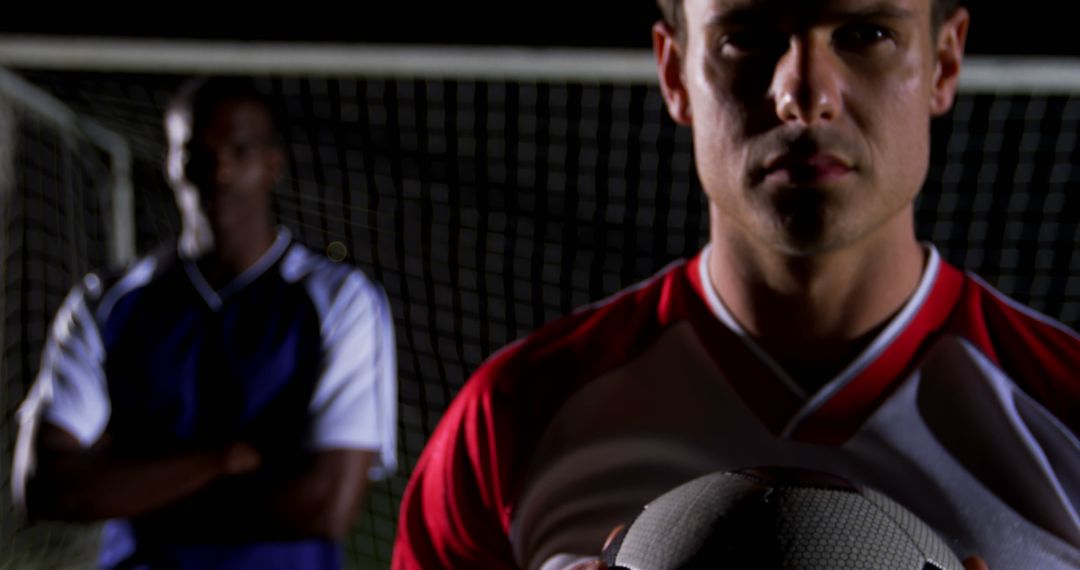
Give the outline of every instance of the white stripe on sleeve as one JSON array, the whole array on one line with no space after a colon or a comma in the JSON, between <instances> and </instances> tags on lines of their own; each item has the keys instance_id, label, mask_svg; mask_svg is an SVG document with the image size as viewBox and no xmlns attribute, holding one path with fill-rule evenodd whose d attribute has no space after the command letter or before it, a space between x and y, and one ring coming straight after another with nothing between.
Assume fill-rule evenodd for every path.
<instances>
[{"instance_id":1,"label":"white stripe on sleeve","mask_svg":"<svg viewBox=\"0 0 1080 570\"><path fill-rule=\"evenodd\" d=\"M311 260L315 266L305 279L306 288L320 314L322 339L323 367L310 404L311 425L307 444L314 449L365 449L379 451L378 460L369 473L371 479L383 479L396 469L396 435L397 375L393 324L388 303L382 290L356 270L324 265L322 260Z\"/></svg>"}]
</instances>

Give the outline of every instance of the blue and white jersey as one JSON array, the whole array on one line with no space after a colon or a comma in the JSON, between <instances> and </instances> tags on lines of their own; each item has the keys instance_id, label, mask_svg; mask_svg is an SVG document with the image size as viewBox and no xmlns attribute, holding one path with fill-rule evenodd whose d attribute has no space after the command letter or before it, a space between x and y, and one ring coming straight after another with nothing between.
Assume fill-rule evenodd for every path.
<instances>
[{"instance_id":1,"label":"blue and white jersey","mask_svg":"<svg viewBox=\"0 0 1080 570\"><path fill-rule=\"evenodd\" d=\"M369 476L380 479L395 469L396 368L392 319L383 291L352 266L334 264L293 241L283 229L269 251L253 266L219 291L206 282L194 261L179 258L174 250L142 259L112 280L91 274L70 293L54 321L38 378L20 412L20 423L38 418L67 430L87 447L107 432L113 448L130 455L154 455L194 448L210 448L238 440L250 442L262 453L266 467L285 466L301 452L335 449L357 449L377 452ZM153 542L157 551L173 551L170 567L185 567L318 568L340 566L338 546L329 541L311 540L259 543L228 547L203 545L175 548L137 519L112 525L105 533L101 562L106 567Z\"/></svg>"}]
</instances>

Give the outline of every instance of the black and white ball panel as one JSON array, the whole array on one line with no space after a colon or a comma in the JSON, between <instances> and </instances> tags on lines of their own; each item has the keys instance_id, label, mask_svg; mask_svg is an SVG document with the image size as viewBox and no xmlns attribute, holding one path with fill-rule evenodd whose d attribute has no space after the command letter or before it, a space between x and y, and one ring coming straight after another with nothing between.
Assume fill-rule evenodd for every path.
<instances>
[{"instance_id":1,"label":"black and white ball panel","mask_svg":"<svg viewBox=\"0 0 1080 570\"><path fill-rule=\"evenodd\" d=\"M907 510L880 493L826 474L802 470L770 468L709 474L675 488L652 501L614 539L604 553L604 561L613 568L636 570L747 568L799 570L962 570L961 562L931 528Z\"/></svg>"}]
</instances>

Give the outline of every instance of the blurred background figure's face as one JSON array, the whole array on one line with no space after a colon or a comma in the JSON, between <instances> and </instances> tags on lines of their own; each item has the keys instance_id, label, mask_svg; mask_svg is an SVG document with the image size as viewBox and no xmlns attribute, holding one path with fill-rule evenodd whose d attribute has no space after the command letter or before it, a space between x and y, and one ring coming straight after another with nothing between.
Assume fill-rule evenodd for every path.
<instances>
[{"instance_id":1,"label":"blurred background figure's face","mask_svg":"<svg viewBox=\"0 0 1080 570\"><path fill-rule=\"evenodd\" d=\"M221 101L212 108L208 117L197 120L180 112L171 114L167 119L169 146L167 172L184 220L185 232L199 237L200 245L206 246L204 232L218 242L237 232L251 230L251 224L270 219L272 191L281 174L283 155L276 142L273 124L268 111L259 102L239 99ZM199 130L193 133L193 124Z\"/></svg>"}]
</instances>

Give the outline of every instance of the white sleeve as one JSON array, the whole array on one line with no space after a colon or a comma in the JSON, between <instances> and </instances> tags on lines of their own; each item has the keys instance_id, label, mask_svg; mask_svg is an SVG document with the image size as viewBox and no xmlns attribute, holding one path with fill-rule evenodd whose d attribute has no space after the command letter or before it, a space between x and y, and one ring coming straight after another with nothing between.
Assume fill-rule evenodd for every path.
<instances>
[{"instance_id":1,"label":"white sleeve","mask_svg":"<svg viewBox=\"0 0 1080 570\"><path fill-rule=\"evenodd\" d=\"M309 410L313 419L309 434L309 446L313 449L361 449L378 451L378 459L368 475L373 479L383 479L396 469L396 436L397 376L393 325L388 303L381 289L354 271L331 294L322 319L322 340L323 364L321 376L313 394Z\"/></svg>"},{"instance_id":2,"label":"white sleeve","mask_svg":"<svg viewBox=\"0 0 1080 570\"><path fill-rule=\"evenodd\" d=\"M104 347L98 326L87 302L87 296L96 296L101 285L96 276L90 275L68 295L55 317L43 353L41 367L35 383L19 411L20 424L36 416L69 432L84 446L90 446L100 438L106 428L111 412L104 370Z\"/></svg>"},{"instance_id":3,"label":"white sleeve","mask_svg":"<svg viewBox=\"0 0 1080 570\"><path fill-rule=\"evenodd\" d=\"M97 294L100 284L96 276L91 275L69 293L54 319L43 353L41 367L35 382L17 412L18 435L13 456L11 479L13 499L19 508L24 508L25 484L35 468L33 444L37 430L42 421L58 426L71 434L86 448L102 437L111 412L103 368L104 351L98 327L86 301L87 294Z\"/></svg>"}]
</instances>

